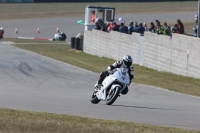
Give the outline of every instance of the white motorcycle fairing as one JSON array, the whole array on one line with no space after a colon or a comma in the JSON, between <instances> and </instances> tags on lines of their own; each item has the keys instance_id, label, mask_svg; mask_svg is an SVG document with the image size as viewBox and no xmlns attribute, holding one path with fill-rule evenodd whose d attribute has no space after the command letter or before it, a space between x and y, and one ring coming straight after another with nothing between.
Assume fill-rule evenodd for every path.
<instances>
[{"instance_id":1,"label":"white motorcycle fairing","mask_svg":"<svg viewBox=\"0 0 200 133\"><path fill-rule=\"evenodd\" d=\"M126 68L117 68L113 70L114 72L113 74L108 76L109 77L106 77L102 83L102 87L101 88L96 94L97 98L100 100L106 100L107 94L107 89L110 89L109 92L113 91L116 87L119 87L120 89L120 94L123 91L130 82L130 81L127 71L129 70Z\"/></svg>"}]
</instances>

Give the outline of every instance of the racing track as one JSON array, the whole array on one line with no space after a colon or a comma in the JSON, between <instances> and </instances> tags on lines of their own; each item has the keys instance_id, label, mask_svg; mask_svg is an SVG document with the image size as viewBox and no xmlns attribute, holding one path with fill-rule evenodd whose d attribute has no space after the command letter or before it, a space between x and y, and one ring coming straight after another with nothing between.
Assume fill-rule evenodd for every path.
<instances>
[{"instance_id":1,"label":"racing track","mask_svg":"<svg viewBox=\"0 0 200 133\"><path fill-rule=\"evenodd\" d=\"M157 125L187 128L200 130L200 98L168 91L154 87L136 84L133 83L129 88L129 93L125 96L121 95L112 106L107 106L102 100L98 105L91 104L89 100L93 90L93 85L97 81L93 80L98 78L98 74L72 66L68 64L46 57L29 52L15 47L6 43L0 43L0 99L0 107L10 108L24 110L40 111L64 114L76 115L81 116L97 118L117 120L127 121Z\"/></svg>"},{"instance_id":2,"label":"racing track","mask_svg":"<svg viewBox=\"0 0 200 133\"><path fill-rule=\"evenodd\" d=\"M66 114L106 119L119 120L150 124L157 125L177 127L200 130L200 98L168 91L150 86L136 84L132 84L129 89L129 93L125 96L119 97L113 106L107 106L103 101L96 105L91 104L89 100L93 90L94 79L98 79L98 74L81 69L74 66L23 50L17 48L6 43L0 43L0 107L27 110L39 111ZM60 30L66 32L69 37L74 36L83 30L83 26L74 24L76 21L85 17L74 17L72 18L37 19L29 20L0 21L5 30L5 37L15 37L19 36L38 37L45 37L52 38L58 25L64 29ZM193 19L195 12L191 13L158 14L123 15L123 18L128 22L132 20L140 22L149 22L159 18L160 21L182 19ZM36 34L36 26L40 26L41 34ZM17 25L19 29L19 34L14 34L14 29ZM116 18L120 17L119 14Z\"/></svg>"}]
</instances>

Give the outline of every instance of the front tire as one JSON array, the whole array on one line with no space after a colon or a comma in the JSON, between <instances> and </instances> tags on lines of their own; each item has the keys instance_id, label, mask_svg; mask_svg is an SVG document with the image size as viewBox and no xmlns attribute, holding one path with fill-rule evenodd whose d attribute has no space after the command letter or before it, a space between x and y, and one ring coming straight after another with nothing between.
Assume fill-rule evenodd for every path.
<instances>
[{"instance_id":1,"label":"front tire","mask_svg":"<svg viewBox=\"0 0 200 133\"><path fill-rule=\"evenodd\" d=\"M120 89L118 85L117 87L114 87L116 88L112 90L114 91L109 92L109 93L106 99L106 104L108 105L112 105L115 101L119 95L120 93Z\"/></svg>"},{"instance_id":2,"label":"front tire","mask_svg":"<svg viewBox=\"0 0 200 133\"><path fill-rule=\"evenodd\" d=\"M90 103L97 104L101 101L97 98L96 94L97 92L97 91L94 91L92 95L90 101L92 102Z\"/></svg>"}]
</instances>

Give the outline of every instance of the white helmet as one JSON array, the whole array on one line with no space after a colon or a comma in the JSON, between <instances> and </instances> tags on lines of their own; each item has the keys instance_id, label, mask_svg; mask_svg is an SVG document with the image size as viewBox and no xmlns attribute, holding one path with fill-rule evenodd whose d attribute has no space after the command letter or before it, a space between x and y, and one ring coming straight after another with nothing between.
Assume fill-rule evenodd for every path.
<instances>
[{"instance_id":1,"label":"white helmet","mask_svg":"<svg viewBox=\"0 0 200 133\"><path fill-rule=\"evenodd\" d=\"M3 30L3 27L1 27L0 30Z\"/></svg>"},{"instance_id":2,"label":"white helmet","mask_svg":"<svg viewBox=\"0 0 200 133\"><path fill-rule=\"evenodd\" d=\"M133 60L131 56L129 55L124 55L123 60L124 63L127 67L132 65Z\"/></svg>"},{"instance_id":3,"label":"white helmet","mask_svg":"<svg viewBox=\"0 0 200 133\"><path fill-rule=\"evenodd\" d=\"M97 18L96 17L95 22L97 22L101 19L99 18Z\"/></svg>"}]
</instances>

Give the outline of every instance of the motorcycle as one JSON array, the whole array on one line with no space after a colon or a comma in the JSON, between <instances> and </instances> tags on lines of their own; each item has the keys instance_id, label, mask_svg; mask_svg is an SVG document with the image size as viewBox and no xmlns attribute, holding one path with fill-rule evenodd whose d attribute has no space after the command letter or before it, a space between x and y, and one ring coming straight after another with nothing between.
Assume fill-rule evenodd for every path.
<instances>
[{"instance_id":1,"label":"motorcycle","mask_svg":"<svg viewBox=\"0 0 200 133\"><path fill-rule=\"evenodd\" d=\"M128 69L126 68L117 68L113 70L112 70L111 74L105 78L103 82L102 81L102 86L99 88L95 88L95 89L90 100L93 104L97 104L102 100L106 101L107 106L108 105L112 105L118 97L124 90L129 84L130 83L130 79L128 73Z\"/></svg>"}]
</instances>

